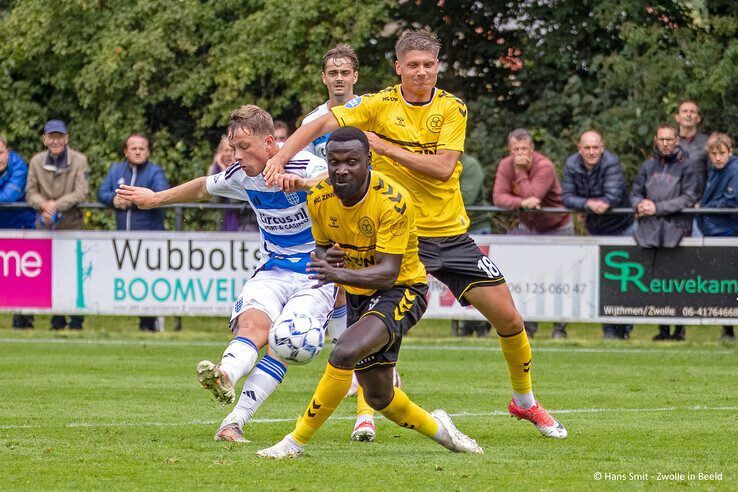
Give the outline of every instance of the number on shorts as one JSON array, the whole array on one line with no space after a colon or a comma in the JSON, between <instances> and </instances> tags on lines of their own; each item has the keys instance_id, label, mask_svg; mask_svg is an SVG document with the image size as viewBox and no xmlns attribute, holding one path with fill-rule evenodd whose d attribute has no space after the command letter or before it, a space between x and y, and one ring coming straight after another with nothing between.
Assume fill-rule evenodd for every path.
<instances>
[{"instance_id":1,"label":"number on shorts","mask_svg":"<svg viewBox=\"0 0 738 492\"><path fill-rule=\"evenodd\" d=\"M501 275L499 270L494 264L488 257L484 256L485 257L480 258L477 265L479 269L485 272L489 278L493 278L498 277Z\"/></svg>"}]
</instances>

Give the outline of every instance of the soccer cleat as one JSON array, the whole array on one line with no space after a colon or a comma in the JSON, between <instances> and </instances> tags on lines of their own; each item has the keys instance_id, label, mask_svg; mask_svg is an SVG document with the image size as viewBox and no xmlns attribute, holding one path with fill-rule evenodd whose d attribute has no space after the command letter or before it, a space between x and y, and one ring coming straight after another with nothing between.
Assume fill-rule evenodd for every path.
<instances>
[{"instance_id":1,"label":"soccer cleat","mask_svg":"<svg viewBox=\"0 0 738 492\"><path fill-rule=\"evenodd\" d=\"M228 423L230 424L223 425L217 432L214 437L214 440L219 441L236 442L243 443L247 443L251 442L243 437L243 430L235 423Z\"/></svg>"},{"instance_id":2,"label":"soccer cleat","mask_svg":"<svg viewBox=\"0 0 738 492\"><path fill-rule=\"evenodd\" d=\"M458 430L453 423L449 415L444 410L438 409L431 413L438 423L440 429L439 437L435 440L441 445L454 452L474 453L483 454L484 452L483 448L478 445L476 441Z\"/></svg>"},{"instance_id":3,"label":"soccer cleat","mask_svg":"<svg viewBox=\"0 0 738 492\"><path fill-rule=\"evenodd\" d=\"M567 431L562 424L552 417L549 414L539 403L528 409L524 409L518 406L512 400L508 406L509 413L520 420L524 419L533 423L544 436L556 438L564 438L568 435Z\"/></svg>"},{"instance_id":4,"label":"soccer cleat","mask_svg":"<svg viewBox=\"0 0 738 492\"><path fill-rule=\"evenodd\" d=\"M351 435L351 441L364 442L373 442L375 438L376 434L375 426L372 420L358 420Z\"/></svg>"},{"instance_id":5,"label":"soccer cleat","mask_svg":"<svg viewBox=\"0 0 738 492\"><path fill-rule=\"evenodd\" d=\"M197 371L198 379L201 385L212 392L216 399L225 404L234 402L235 398L235 392L232 384L227 375L220 370L220 364L217 365L207 360L203 360L197 364Z\"/></svg>"},{"instance_id":6,"label":"soccer cleat","mask_svg":"<svg viewBox=\"0 0 738 492\"><path fill-rule=\"evenodd\" d=\"M257 456L270 459L277 459L298 458L304 454L304 447L299 444L290 437L290 435L287 435L278 443L268 448L257 451Z\"/></svg>"}]
</instances>

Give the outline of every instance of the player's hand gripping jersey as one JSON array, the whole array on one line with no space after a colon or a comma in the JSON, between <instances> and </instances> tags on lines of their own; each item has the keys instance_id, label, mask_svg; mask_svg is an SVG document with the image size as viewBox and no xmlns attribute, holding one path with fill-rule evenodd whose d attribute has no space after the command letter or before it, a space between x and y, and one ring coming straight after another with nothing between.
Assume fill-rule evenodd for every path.
<instances>
[{"instance_id":1,"label":"player's hand gripping jersey","mask_svg":"<svg viewBox=\"0 0 738 492\"><path fill-rule=\"evenodd\" d=\"M328 247L338 242L347 255L345 259L347 268L357 269L369 266L376 263L376 252L403 255L401 266L395 285L411 285L426 282L426 272L418 257L418 243L414 218L416 209L405 190L378 172L372 171L370 185L366 195L359 203L352 207L345 207L335 195L327 179L314 186L308 193L308 209L313 222L313 234L318 245ZM376 290L349 286L345 286L347 292L358 295L372 295Z\"/></svg>"},{"instance_id":2,"label":"player's hand gripping jersey","mask_svg":"<svg viewBox=\"0 0 738 492\"><path fill-rule=\"evenodd\" d=\"M277 267L297 272L304 273L309 254L315 247L306 206L307 191L283 192L277 186L267 187L262 174L249 178L237 162L222 172L208 177L206 184L208 192L212 195L247 201L255 211L262 239L260 249L264 270ZM315 177L327 170L325 161L307 152L301 151L286 164L285 172L295 174L305 178Z\"/></svg>"},{"instance_id":3,"label":"player's hand gripping jersey","mask_svg":"<svg viewBox=\"0 0 738 492\"><path fill-rule=\"evenodd\" d=\"M365 131L373 132L386 141L412 152L422 154L435 154L441 150L464 151L467 111L463 102L449 93L436 88L430 101L422 105L416 105L406 102L400 93L400 84L374 94L365 94L331 110L341 126L355 126ZM372 154L372 167L406 188L410 193L417 210L416 220L418 235L422 237L454 236L466 232L469 225L469 219L465 211L459 185L462 164L458 162L449 180L445 182L417 173L387 157Z\"/></svg>"}]
</instances>

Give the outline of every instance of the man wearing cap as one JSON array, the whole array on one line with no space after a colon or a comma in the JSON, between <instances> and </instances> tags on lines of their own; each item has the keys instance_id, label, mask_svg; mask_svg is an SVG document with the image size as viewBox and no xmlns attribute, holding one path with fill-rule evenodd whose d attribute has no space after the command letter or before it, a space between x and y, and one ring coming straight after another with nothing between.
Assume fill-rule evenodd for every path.
<instances>
[{"instance_id":1,"label":"man wearing cap","mask_svg":"<svg viewBox=\"0 0 738 492\"><path fill-rule=\"evenodd\" d=\"M26 202L38 212L36 224L38 229L58 230L72 230L81 229L83 225L82 211L76 206L86 199L88 191L88 163L85 155L68 147L69 134L65 123L57 118L46 122L42 139L47 150L34 155L30 161L26 187ZM67 326L65 316L52 316L52 329L61 329ZM83 316L72 316L69 327L75 329L82 329Z\"/></svg>"}]
</instances>

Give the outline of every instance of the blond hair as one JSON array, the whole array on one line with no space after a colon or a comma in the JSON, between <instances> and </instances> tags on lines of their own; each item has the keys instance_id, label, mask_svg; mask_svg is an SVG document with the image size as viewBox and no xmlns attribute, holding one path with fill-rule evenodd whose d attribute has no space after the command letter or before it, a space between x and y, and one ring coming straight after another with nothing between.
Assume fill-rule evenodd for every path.
<instances>
[{"instance_id":1,"label":"blond hair","mask_svg":"<svg viewBox=\"0 0 738 492\"><path fill-rule=\"evenodd\" d=\"M274 134L274 124L271 115L266 111L255 105L250 104L239 107L230 114L230 123L227 132L228 137L233 139L237 131L240 130L247 132L253 135L266 136Z\"/></svg>"},{"instance_id":2,"label":"blond hair","mask_svg":"<svg viewBox=\"0 0 738 492\"><path fill-rule=\"evenodd\" d=\"M719 150L723 147L727 148L728 150L732 150L733 144L731 137L725 133L719 132L713 132L708 139L705 146L705 151Z\"/></svg>"}]
</instances>

